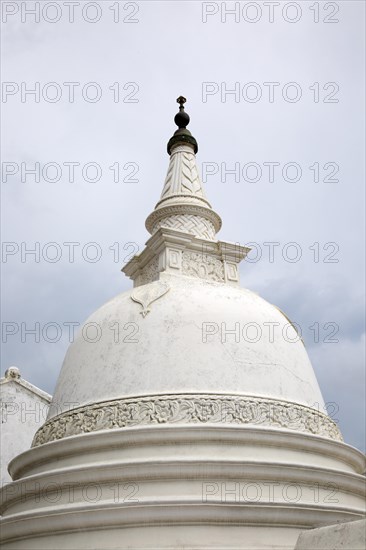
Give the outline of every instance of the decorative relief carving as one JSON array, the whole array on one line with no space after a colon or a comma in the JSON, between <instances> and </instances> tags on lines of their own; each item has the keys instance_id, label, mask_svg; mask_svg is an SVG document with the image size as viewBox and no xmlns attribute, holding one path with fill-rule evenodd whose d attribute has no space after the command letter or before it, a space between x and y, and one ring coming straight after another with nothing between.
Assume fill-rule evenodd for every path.
<instances>
[{"instance_id":1,"label":"decorative relief carving","mask_svg":"<svg viewBox=\"0 0 366 550\"><path fill-rule=\"evenodd\" d=\"M182 170L181 171L181 185L182 189L188 191L189 193L194 195L198 194L204 196L197 168L195 160L195 154L183 153L181 155Z\"/></svg>"},{"instance_id":2,"label":"decorative relief carving","mask_svg":"<svg viewBox=\"0 0 366 550\"><path fill-rule=\"evenodd\" d=\"M165 198L166 196L171 194L182 193L203 197L205 196L203 190L196 164L195 156L192 150L189 146L184 145L175 147L171 155L170 162L167 175L162 193L161 198Z\"/></svg>"},{"instance_id":3,"label":"decorative relief carving","mask_svg":"<svg viewBox=\"0 0 366 550\"><path fill-rule=\"evenodd\" d=\"M150 396L139 398L120 399L73 409L47 421L37 432L32 444L33 447L74 435L92 432L140 425L173 424L225 424L259 426L274 428L282 428L342 441L342 437L337 424L326 415L308 407L282 401L253 397L209 395L191 395Z\"/></svg>"},{"instance_id":4,"label":"decorative relief carving","mask_svg":"<svg viewBox=\"0 0 366 550\"><path fill-rule=\"evenodd\" d=\"M224 282L224 269L223 262L212 256L194 252L183 252L182 273L189 276L212 280L219 282Z\"/></svg>"},{"instance_id":5,"label":"decorative relief carving","mask_svg":"<svg viewBox=\"0 0 366 550\"><path fill-rule=\"evenodd\" d=\"M146 227L150 233L154 233L162 225L156 225L163 220L166 226L166 220L173 218L178 224L184 221L184 226L179 227L171 226L187 233L186 224L188 220L193 224L198 226L197 231L199 231L199 227L202 222L206 225L206 221L212 224L212 235L211 232L211 225L209 225L211 237L204 237L214 241L216 233L220 230L222 223L221 219L216 212L212 210L209 204L204 198L193 198L188 195L179 194L167 198L168 202L171 199L175 201L180 201L173 204L164 204L164 200L160 201L155 209L146 219ZM189 231L195 235L194 231ZM199 200L200 204L197 203Z\"/></svg>"},{"instance_id":6,"label":"decorative relief carving","mask_svg":"<svg viewBox=\"0 0 366 550\"><path fill-rule=\"evenodd\" d=\"M237 266L234 264L226 262L226 271L227 279L230 281L238 282L239 279L238 276Z\"/></svg>"},{"instance_id":7,"label":"decorative relief carving","mask_svg":"<svg viewBox=\"0 0 366 550\"><path fill-rule=\"evenodd\" d=\"M132 300L138 303L143 307L141 313L144 319L150 311L151 311L149 307L152 303L164 295L168 292L170 288L168 284L160 282L155 282L154 284L138 287L135 289L131 295Z\"/></svg>"},{"instance_id":8,"label":"decorative relief carving","mask_svg":"<svg viewBox=\"0 0 366 550\"><path fill-rule=\"evenodd\" d=\"M168 250L169 266L170 268L179 270L181 267L181 251L179 250L175 250L170 249Z\"/></svg>"},{"instance_id":9,"label":"decorative relief carving","mask_svg":"<svg viewBox=\"0 0 366 550\"><path fill-rule=\"evenodd\" d=\"M182 214L180 215L174 215L164 218L156 223L153 228L152 233L154 233L161 227L166 227L191 233L198 237L214 241L216 232L212 222L201 217L189 214Z\"/></svg>"},{"instance_id":10,"label":"decorative relief carving","mask_svg":"<svg viewBox=\"0 0 366 550\"><path fill-rule=\"evenodd\" d=\"M139 284L146 284L154 281L157 280L159 271L159 256L156 256L143 268L140 276L140 280Z\"/></svg>"},{"instance_id":11,"label":"decorative relief carving","mask_svg":"<svg viewBox=\"0 0 366 550\"><path fill-rule=\"evenodd\" d=\"M17 367L11 366L13 367L9 367L5 372L5 378L8 379L20 379L21 377L21 375L19 370Z\"/></svg>"}]
</instances>

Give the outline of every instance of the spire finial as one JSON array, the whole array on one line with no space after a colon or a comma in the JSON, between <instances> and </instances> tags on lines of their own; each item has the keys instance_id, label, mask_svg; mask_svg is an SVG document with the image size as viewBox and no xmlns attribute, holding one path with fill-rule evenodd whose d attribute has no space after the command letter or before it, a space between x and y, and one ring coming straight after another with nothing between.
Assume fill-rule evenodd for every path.
<instances>
[{"instance_id":1,"label":"spire finial","mask_svg":"<svg viewBox=\"0 0 366 550\"><path fill-rule=\"evenodd\" d=\"M185 129L186 127L189 123L190 119L189 115L185 112L184 107L184 103L186 103L186 98L182 96L179 96L176 101L180 104L179 111L174 120L176 125L181 129Z\"/></svg>"},{"instance_id":2,"label":"spire finial","mask_svg":"<svg viewBox=\"0 0 366 550\"><path fill-rule=\"evenodd\" d=\"M167 149L169 154L171 153L172 146L181 143L189 143L193 146L195 154L197 153L198 147L195 138L191 135L190 131L186 128L190 121L190 118L188 114L184 109L184 104L188 100L183 96L179 96L176 101L179 103L179 112L175 116L174 121L178 128L171 139L169 141Z\"/></svg>"},{"instance_id":3,"label":"spire finial","mask_svg":"<svg viewBox=\"0 0 366 550\"><path fill-rule=\"evenodd\" d=\"M180 110L183 109L184 109L184 103L186 103L186 101L187 101L185 97L181 96L179 96L176 101L180 104Z\"/></svg>"}]
</instances>

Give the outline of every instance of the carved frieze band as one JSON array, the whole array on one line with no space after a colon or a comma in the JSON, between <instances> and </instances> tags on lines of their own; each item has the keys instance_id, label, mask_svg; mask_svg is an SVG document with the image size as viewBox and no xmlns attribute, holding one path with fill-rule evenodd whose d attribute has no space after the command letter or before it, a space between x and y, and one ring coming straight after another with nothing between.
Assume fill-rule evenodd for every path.
<instances>
[{"instance_id":1,"label":"carved frieze band","mask_svg":"<svg viewBox=\"0 0 366 550\"><path fill-rule=\"evenodd\" d=\"M194 200L187 196L183 195L177 195L171 200L180 201L173 204L164 203L164 200L159 202L157 208L146 218L146 227L151 234L157 231L160 226L157 226L158 222L171 218L175 219L174 224L178 222L179 217L184 216L185 223L189 219L193 223L195 223L195 218L186 218L190 216L194 216L200 224L202 219L211 222L214 229L214 234L220 230L222 222L221 219L216 212L215 213L204 199L199 199L199 204L197 204L198 199ZM187 231L185 224L184 229L180 226L180 230Z\"/></svg>"},{"instance_id":2,"label":"carved frieze band","mask_svg":"<svg viewBox=\"0 0 366 550\"><path fill-rule=\"evenodd\" d=\"M342 441L342 437L337 424L326 415L312 408L283 401L253 397L198 394L189 394L185 395L151 396L137 398L128 398L104 402L73 409L49 420L37 431L33 441L33 447L64 438L85 433L142 425L175 424L225 424L259 426L273 428L282 428Z\"/></svg>"},{"instance_id":3,"label":"carved frieze band","mask_svg":"<svg viewBox=\"0 0 366 550\"><path fill-rule=\"evenodd\" d=\"M151 231L154 233L161 227L167 227L190 233L198 237L210 240L215 240L215 235L216 233L215 228L212 222L202 217L189 214L183 214L179 215L174 215L164 218L156 223Z\"/></svg>"}]
</instances>

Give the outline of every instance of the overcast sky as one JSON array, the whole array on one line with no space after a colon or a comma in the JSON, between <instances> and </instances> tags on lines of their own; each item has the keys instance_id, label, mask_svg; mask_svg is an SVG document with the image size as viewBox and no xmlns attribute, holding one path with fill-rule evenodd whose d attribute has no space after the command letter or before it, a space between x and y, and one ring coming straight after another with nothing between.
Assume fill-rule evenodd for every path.
<instances>
[{"instance_id":1,"label":"overcast sky","mask_svg":"<svg viewBox=\"0 0 366 550\"><path fill-rule=\"evenodd\" d=\"M259 293L299 324L322 391L333 417L339 420L346 443L365 449L364 292L364 2L226 2L226 8L237 12L226 14L221 2L178 1L168 2L38 2L39 14L30 14L35 2L2 2L3 139L2 144L3 340L2 371L16 364L25 379L52 394L68 344L67 322L81 323L108 299L132 286L120 270L132 253L142 249L148 236L143 223L160 196L169 160L165 146L175 129L176 98L183 93L191 120L190 129L199 143L198 161L209 200L224 222L219 238L244 244L252 243L253 253L241 266L242 285ZM58 323L63 335L56 344L24 332L37 324ZM24 251L40 248L39 258ZM63 243L74 243L74 262L70 261L72 246Z\"/></svg>"}]
</instances>

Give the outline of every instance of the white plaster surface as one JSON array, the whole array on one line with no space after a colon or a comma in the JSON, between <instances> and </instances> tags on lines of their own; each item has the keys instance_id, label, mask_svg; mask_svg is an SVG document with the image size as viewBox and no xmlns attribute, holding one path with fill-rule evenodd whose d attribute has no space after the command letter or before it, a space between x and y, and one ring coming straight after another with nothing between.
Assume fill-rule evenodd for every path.
<instances>
[{"instance_id":1,"label":"white plaster surface","mask_svg":"<svg viewBox=\"0 0 366 550\"><path fill-rule=\"evenodd\" d=\"M12 550L56 548L60 550L165 549L169 548L259 550L293 550L300 531L338 522L362 519L364 512L363 476L358 473L364 469L365 461L361 453L342 443L318 437L276 430L222 426L168 426L164 425L97 432L66 438L31 449L14 459L10 466L15 482L3 490L1 498L3 549Z\"/></svg>"},{"instance_id":2,"label":"white plaster surface","mask_svg":"<svg viewBox=\"0 0 366 550\"><path fill-rule=\"evenodd\" d=\"M94 338L93 322L100 328L101 337L95 342L87 342L81 331L68 351L55 390L54 399L62 410L69 410L71 402L80 405L122 397L149 394L170 394L192 392L213 392L264 396L296 402L324 411L324 404L314 373L303 344L285 316L276 308L249 290L187 277L168 276L164 279L169 286L169 291L150 305L151 310L144 318L141 314L142 307L131 299L131 291L120 294L99 309L85 323L90 327L87 338ZM271 342L268 323L274 323L274 338ZM217 333L205 339L206 330L217 330ZM119 327L119 339L115 341L115 327ZM258 326L262 336L255 342ZM159 283L153 282L148 285L152 290ZM50 415L59 409L53 408ZM257 324L251 328L249 324Z\"/></svg>"},{"instance_id":3,"label":"white plaster surface","mask_svg":"<svg viewBox=\"0 0 366 550\"><path fill-rule=\"evenodd\" d=\"M295 550L364 550L366 547L366 519L361 520L337 524L311 530L300 533L299 538L296 545Z\"/></svg>"}]
</instances>

